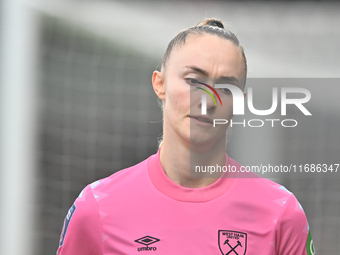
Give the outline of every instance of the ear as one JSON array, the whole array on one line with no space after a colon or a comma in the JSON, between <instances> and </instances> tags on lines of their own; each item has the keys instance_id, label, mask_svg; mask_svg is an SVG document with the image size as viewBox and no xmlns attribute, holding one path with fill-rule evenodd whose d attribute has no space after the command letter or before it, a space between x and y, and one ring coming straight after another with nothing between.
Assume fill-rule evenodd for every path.
<instances>
[{"instance_id":1,"label":"ear","mask_svg":"<svg viewBox=\"0 0 340 255\"><path fill-rule=\"evenodd\" d=\"M155 92L158 97L159 98L164 101L165 99L165 91L164 76L163 72L158 71L154 71L152 77L152 82L153 88Z\"/></svg>"}]
</instances>

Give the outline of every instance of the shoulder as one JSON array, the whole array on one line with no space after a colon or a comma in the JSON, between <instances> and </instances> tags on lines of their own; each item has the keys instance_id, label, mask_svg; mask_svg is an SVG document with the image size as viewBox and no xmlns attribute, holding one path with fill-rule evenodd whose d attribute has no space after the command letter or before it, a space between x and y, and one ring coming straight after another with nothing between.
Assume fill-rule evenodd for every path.
<instances>
[{"instance_id":1,"label":"shoulder","mask_svg":"<svg viewBox=\"0 0 340 255\"><path fill-rule=\"evenodd\" d=\"M247 178L238 178L237 183L238 189L243 191L245 197L249 198L247 200L251 200L250 204L256 204L259 206L275 211L276 214L285 214L285 216L290 216L286 213L290 211L290 215L295 218L301 215L305 218L303 209L301 205L293 193L286 188L282 185L273 181L256 175L252 173L250 173Z\"/></svg>"},{"instance_id":2,"label":"shoulder","mask_svg":"<svg viewBox=\"0 0 340 255\"><path fill-rule=\"evenodd\" d=\"M135 165L121 170L103 179L98 180L90 184L88 188L91 188L94 195L99 192L103 192L108 193L115 192L118 190L122 190L137 186L142 183L142 181L146 179L148 175L147 174L147 167L149 158Z\"/></svg>"},{"instance_id":3,"label":"shoulder","mask_svg":"<svg viewBox=\"0 0 340 255\"><path fill-rule=\"evenodd\" d=\"M142 175L145 175L146 169L147 160L133 166L119 171L115 173L108 177L95 181L84 188L80 193L71 209L74 214L78 220L82 221L90 219L94 219L98 218L99 212L99 208L102 200L112 194L117 195L117 191L122 188L127 187L133 186L134 182L138 182Z\"/></svg>"},{"instance_id":4,"label":"shoulder","mask_svg":"<svg viewBox=\"0 0 340 255\"><path fill-rule=\"evenodd\" d=\"M275 215L278 224L290 224L293 222L299 222L303 225L302 227L306 233L308 226L304 210L294 194L282 185L271 180L259 176L250 172L248 173L242 173L239 178L237 178L236 184L238 193L244 200L250 206L269 212L269 211ZM236 166L241 167L237 162L233 162Z\"/></svg>"},{"instance_id":5,"label":"shoulder","mask_svg":"<svg viewBox=\"0 0 340 255\"><path fill-rule=\"evenodd\" d=\"M295 196L291 192L282 185L266 178L260 176L255 173L251 172L247 172L245 167L240 164L235 160L229 157L229 164L234 167L237 172L237 177L236 175L237 183L237 187L243 190L243 194L244 193L252 197L257 196L262 198L260 199L269 199L273 200L281 198L289 199L287 198L291 196Z\"/></svg>"},{"instance_id":6,"label":"shoulder","mask_svg":"<svg viewBox=\"0 0 340 255\"><path fill-rule=\"evenodd\" d=\"M150 181L148 175L147 167L148 163L148 159L147 159L135 165L121 170L105 178L97 180L90 184L86 186L80 194L76 201L76 203L84 202L92 205L92 209L97 207L97 210L102 206L107 203L111 203L115 201L120 201L129 194L136 192L146 187Z\"/></svg>"}]
</instances>

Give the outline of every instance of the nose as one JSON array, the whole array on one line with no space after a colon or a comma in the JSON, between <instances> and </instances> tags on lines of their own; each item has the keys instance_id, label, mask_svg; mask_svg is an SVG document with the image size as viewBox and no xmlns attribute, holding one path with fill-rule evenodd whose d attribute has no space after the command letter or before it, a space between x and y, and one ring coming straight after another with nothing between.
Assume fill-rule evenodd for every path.
<instances>
[{"instance_id":1,"label":"nose","mask_svg":"<svg viewBox=\"0 0 340 255\"><path fill-rule=\"evenodd\" d=\"M216 99L212 93L208 92L203 92L201 96L201 106L200 104L201 109L201 113L202 115L206 115L207 113L207 111L211 111L216 108Z\"/></svg>"},{"instance_id":2,"label":"nose","mask_svg":"<svg viewBox=\"0 0 340 255\"><path fill-rule=\"evenodd\" d=\"M209 94L211 95L206 95L207 97L207 109L208 111L216 107L217 106L216 95L213 93Z\"/></svg>"}]
</instances>

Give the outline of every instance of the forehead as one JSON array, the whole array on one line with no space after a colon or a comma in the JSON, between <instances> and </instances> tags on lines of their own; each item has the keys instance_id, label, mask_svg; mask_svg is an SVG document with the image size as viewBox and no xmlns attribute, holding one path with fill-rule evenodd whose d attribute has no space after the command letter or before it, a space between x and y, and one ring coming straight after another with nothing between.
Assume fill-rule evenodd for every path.
<instances>
[{"instance_id":1,"label":"forehead","mask_svg":"<svg viewBox=\"0 0 340 255\"><path fill-rule=\"evenodd\" d=\"M186 66L196 66L208 72L208 76L212 78L226 77L231 76L238 78L244 77L244 65L241 52L238 47L228 40L215 35L206 34L200 35L192 35L192 34L187 37L186 43L175 48L171 54L167 68L173 71L180 70Z\"/></svg>"}]
</instances>

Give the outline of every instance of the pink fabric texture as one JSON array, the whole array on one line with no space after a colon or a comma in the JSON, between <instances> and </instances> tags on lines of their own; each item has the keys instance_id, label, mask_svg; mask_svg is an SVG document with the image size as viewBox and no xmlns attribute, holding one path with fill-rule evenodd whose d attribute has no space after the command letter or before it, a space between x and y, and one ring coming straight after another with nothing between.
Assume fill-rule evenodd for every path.
<instances>
[{"instance_id":1,"label":"pink fabric texture","mask_svg":"<svg viewBox=\"0 0 340 255\"><path fill-rule=\"evenodd\" d=\"M76 200L66 217L57 254L62 255L128 255L137 254L186 255L190 254L201 255L213 254L250 255L306 255L306 245L309 228L304 211L294 195L282 186L264 178L220 178L215 183L203 188L194 189L182 187L172 182L164 172L160 164L159 152L139 164L120 171L106 178L93 183L85 188ZM238 163L226 155L226 164L241 167Z\"/></svg>"}]
</instances>

